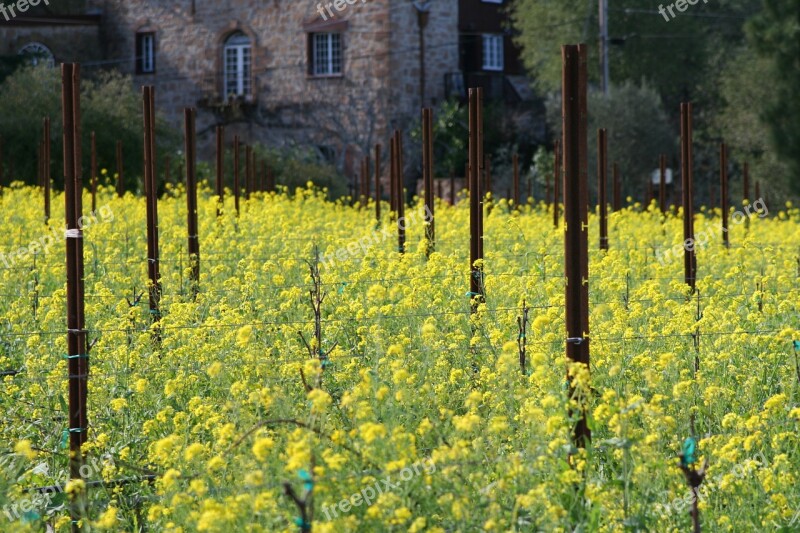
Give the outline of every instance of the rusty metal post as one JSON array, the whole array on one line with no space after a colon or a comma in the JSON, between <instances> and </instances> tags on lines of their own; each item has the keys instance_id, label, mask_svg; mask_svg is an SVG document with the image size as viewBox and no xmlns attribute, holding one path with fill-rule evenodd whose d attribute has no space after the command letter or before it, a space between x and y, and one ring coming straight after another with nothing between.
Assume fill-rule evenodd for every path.
<instances>
[{"instance_id":1,"label":"rusty metal post","mask_svg":"<svg viewBox=\"0 0 800 533\"><path fill-rule=\"evenodd\" d=\"M729 227L728 223L729 215L729 203L728 178L727 145L723 142L720 146L720 187L721 199L720 203L722 211L722 224L723 242L725 247L729 248Z\"/></svg>"},{"instance_id":2,"label":"rusty metal post","mask_svg":"<svg viewBox=\"0 0 800 533\"><path fill-rule=\"evenodd\" d=\"M252 190L252 147L249 145L245 145L245 199L249 201L250 194Z\"/></svg>"},{"instance_id":3,"label":"rusty metal post","mask_svg":"<svg viewBox=\"0 0 800 533\"><path fill-rule=\"evenodd\" d=\"M426 257L435 250L434 204L433 175L434 170L433 159L433 113L431 108L426 108L422 110L422 164L424 195L424 202L426 213L426 218L431 217L425 228L426 248Z\"/></svg>"},{"instance_id":4,"label":"rusty metal post","mask_svg":"<svg viewBox=\"0 0 800 533\"><path fill-rule=\"evenodd\" d=\"M91 198L92 212L96 212L96 199L98 182L97 169L96 137L95 131L91 131L91 157L90 161L91 181Z\"/></svg>"},{"instance_id":5,"label":"rusty metal post","mask_svg":"<svg viewBox=\"0 0 800 533\"><path fill-rule=\"evenodd\" d=\"M564 203L565 227L564 237L565 249L565 270L566 280L565 291L566 355L569 361L590 367L589 341L588 272L588 178L587 155L587 80L586 45L562 45L563 71L563 86L562 91L563 113ZM573 430L573 442L578 447L585 447L591 439L591 433L587 423L586 408L582 405L580 409L580 417ZM577 396L577 390L569 374L570 398L584 404Z\"/></svg>"},{"instance_id":6,"label":"rusty metal post","mask_svg":"<svg viewBox=\"0 0 800 533\"><path fill-rule=\"evenodd\" d=\"M621 182L618 165L615 161L612 166L613 182L613 210L616 212L621 210L622 208Z\"/></svg>"},{"instance_id":7,"label":"rusty metal post","mask_svg":"<svg viewBox=\"0 0 800 533\"><path fill-rule=\"evenodd\" d=\"M559 228L560 208L560 189L562 178L561 168L560 149L559 141L556 141L554 147L554 174L553 197L553 223L555 228Z\"/></svg>"},{"instance_id":8,"label":"rusty metal post","mask_svg":"<svg viewBox=\"0 0 800 533\"><path fill-rule=\"evenodd\" d=\"M366 192L366 185L368 178L365 164L365 160L363 157L360 162L359 183L359 204L362 209L366 206L368 199Z\"/></svg>"},{"instance_id":9,"label":"rusty metal post","mask_svg":"<svg viewBox=\"0 0 800 533\"><path fill-rule=\"evenodd\" d=\"M749 165L747 161L745 161L743 167L743 199L746 203L750 198L750 190L749 169Z\"/></svg>"},{"instance_id":10,"label":"rusty metal post","mask_svg":"<svg viewBox=\"0 0 800 533\"><path fill-rule=\"evenodd\" d=\"M482 209L481 222L481 227L483 231L484 220L484 216L489 216L493 209L494 198L492 194L492 186L491 163L489 156L483 160L483 174L482 193L481 197L484 209ZM482 105L482 98L481 96L480 105L480 115L483 116ZM483 144L483 136L481 127L481 144ZM480 246L483 246L482 241Z\"/></svg>"},{"instance_id":11,"label":"rusty metal post","mask_svg":"<svg viewBox=\"0 0 800 533\"><path fill-rule=\"evenodd\" d=\"M238 217L240 212L240 139L238 135L234 135L234 140L233 156L234 172L234 196L236 216Z\"/></svg>"},{"instance_id":12,"label":"rusty metal post","mask_svg":"<svg viewBox=\"0 0 800 533\"><path fill-rule=\"evenodd\" d=\"M117 175L116 188L117 196L121 198L124 194L124 180L123 159L122 142L118 140L116 143L116 159Z\"/></svg>"},{"instance_id":13,"label":"rusty metal post","mask_svg":"<svg viewBox=\"0 0 800 533\"><path fill-rule=\"evenodd\" d=\"M407 222L404 216L405 203L404 190L403 150L402 139L402 132L399 130L395 130L395 163L396 167L395 171L397 192L396 190L397 212L398 242L398 249L399 253L403 254L405 250L406 234L406 226Z\"/></svg>"},{"instance_id":14,"label":"rusty metal post","mask_svg":"<svg viewBox=\"0 0 800 533\"><path fill-rule=\"evenodd\" d=\"M659 202L660 210L662 214L666 213L666 156L662 153L659 158Z\"/></svg>"},{"instance_id":15,"label":"rusty metal post","mask_svg":"<svg viewBox=\"0 0 800 533\"><path fill-rule=\"evenodd\" d=\"M692 175L692 103L681 103L680 109L681 113L681 160L682 189L684 241L684 272L685 282L690 288L693 294L695 290L696 276L696 259L694 245L693 216Z\"/></svg>"},{"instance_id":16,"label":"rusty metal post","mask_svg":"<svg viewBox=\"0 0 800 533\"><path fill-rule=\"evenodd\" d=\"M186 185L187 197L187 214L188 248L191 271L192 295L195 300L199 289L200 255L198 229L196 159L196 113L194 108L184 108L185 130Z\"/></svg>"},{"instance_id":17,"label":"rusty metal post","mask_svg":"<svg viewBox=\"0 0 800 533\"><path fill-rule=\"evenodd\" d=\"M456 201L456 189L455 191L456 186L454 173L451 169L449 183L450 187L449 192L449 200L451 205L455 205Z\"/></svg>"},{"instance_id":18,"label":"rusty metal post","mask_svg":"<svg viewBox=\"0 0 800 533\"><path fill-rule=\"evenodd\" d=\"M216 213L218 218L222 215L224 203L224 126L216 126L216 171L215 192L218 197Z\"/></svg>"},{"instance_id":19,"label":"rusty metal post","mask_svg":"<svg viewBox=\"0 0 800 533\"><path fill-rule=\"evenodd\" d=\"M519 176L519 157L517 153L514 153L512 157L513 187L513 203L515 209L519 209L520 196L520 192L519 187L520 187Z\"/></svg>"},{"instance_id":20,"label":"rusty metal post","mask_svg":"<svg viewBox=\"0 0 800 533\"><path fill-rule=\"evenodd\" d=\"M607 196L607 131L604 127L598 130L597 143L598 141L598 196L599 212L600 234L600 250L608 250Z\"/></svg>"},{"instance_id":21,"label":"rusty metal post","mask_svg":"<svg viewBox=\"0 0 800 533\"><path fill-rule=\"evenodd\" d=\"M88 428L87 413L88 369L88 349L84 313L83 250L82 231L78 222L82 214L82 194L80 132L80 70L78 64L62 64L63 156L64 160L66 240L67 314L67 355L69 378L69 408L70 476L71 480L79 480L83 477L80 471L84 460L82 448L87 439ZM70 503L71 531L76 532L83 530L80 525L86 500L85 492L72 497Z\"/></svg>"},{"instance_id":22,"label":"rusty metal post","mask_svg":"<svg viewBox=\"0 0 800 533\"><path fill-rule=\"evenodd\" d=\"M144 152L145 188L147 215L149 298L149 309L153 324L160 322L160 309L161 287L159 261L159 251L157 201L156 159L155 144L155 95L153 86L144 86L143 90L144 136ZM160 340L160 333L157 328L154 335L155 340Z\"/></svg>"},{"instance_id":23,"label":"rusty metal post","mask_svg":"<svg viewBox=\"0 0 800 533\"><path fill-rule=\"evenodd\" d=\"M51 213L51 122L49 117L45 117L43 121L42 170L42 174L44 189L45 224L49 221Z\"/></svg>"},{"instance_id":24,"label":"rusty metal post","mask_svg":"<svg viewBox=\"0 0 800 533\"><path fill-rule=\"evenodd\" d=\"M365 181L365 205L367 205L369 201L371 194L371 186L370 163L370 156L368 151L364 157Z\"/></svg>"},{"instance_id":25,"label":"rusty metal post","mask_svg":"<svg viewBox=\"0 0 800 533\"><path fill-rule=\"evenodd\" d=\"M482 184L481 176L485 175L485 170L483 166L485 162L484 147L483 105L484 100L483 87L477 87L477 126L478 176L476 184L476 192L480 205L478 213L480 237L478 240L479 254L482 259L484 256L484 244L483 240L484 232L484 208L488 189L484 191Z\"/></svg>"},{"instance_id":26,"label":"rusty metal post","mask_svg":"<svg viewBox=\"0 0 800 533\"><path fill-rule=\"evenodd\" d=\"M377 224L380 224L381 220L381 185L380 181L381 169L381 145L376 143L375 148L375 211Z\"/></svg>"},{"instance_id":27,"label":"rusty metal post","mask_svg":"<svg viewBox=\"0 0 800 533\"><path fill-rule=\"evenodd\" d=\"M481 203L480 184L481 172L479 158L480 128L479 123L480 93L479 89L469 88L469 135L468 170L470 213L470 295L473 301L471 308L472 313L477 312L477 304L485 300L481 247L480 244L482 237L480 222L480 218L482 207Z\"/></svg>"},{"instance_id":28,"label":"rusty metal post","mask_svg":"<svg viewBox=\"0 0 800 533\"><path fill-rule=\"evenodd\" d=\"M396 196L397 198L396 173L396 166L395 162L396 156L396 132L394 132L390 140L390 159L389 163L390 177L390 220L396 217L397 205Z\"/></svg>"}]
</instances>

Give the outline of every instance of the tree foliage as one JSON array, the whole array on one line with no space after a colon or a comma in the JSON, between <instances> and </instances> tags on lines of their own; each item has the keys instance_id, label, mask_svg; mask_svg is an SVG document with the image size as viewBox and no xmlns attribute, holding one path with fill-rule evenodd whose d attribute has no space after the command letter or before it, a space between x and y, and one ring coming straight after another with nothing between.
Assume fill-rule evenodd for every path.
<instances>
[{"instance_id":1,"label":"tree foliage","mask_svg":"<svg viewBox=\"0 0 800 533\"><path fill-rule=\"evenodd\" d=\"M800 193L800 130L800 44L800 0L763 0L763 10L748 22L748 35L762 63L767 64L772 61L771 75L768 79L770 95L762 100L763 110L762 119L766 121L776 153L789 166L791 173L791 185L795 193ZM763 85L765 80L761 78L757 81Z\"/></svg>"},{"instance_id":2,"label":"tree foliage","mask_svg":"<svg viewBox=\"0 0 800 533\"><path fill-rule=\"evenodd\" d=\"M611 163L615 161L619 164L624 193L628 195L639 194L645 186L652 170L657 167L659 155L663 153L669 155L675 151L675 138L669 125L657 91L648 85L638 86L630 81L613 87L608 98L598 91L591 91L588 96L588 105L590 109L588 124L588 160L590 191L596 192L597 182L597 128L606 128L608 132L609 184ZM561 97L559 93L549 99L547 105L548 121L556 137L561 135Z\"/></svg>"},{"instance_id":3,"label":"tree foliage","mask_svg":"<svg viewBox=\"0 0 800 533\"><path fill-rule=\"evenodd\" d=\"M61 83L59 70L43 65L19 70L5 80L0 87L0 133L4 140L4 150L7 173L9 161L14 166L15 174L12 179L30 183L36 183L37 146L43 136L42 119L49 116L51 120L51 151L50 174L56 187L63 187L62 150ZM104 72L94 78L82 80L81 92L83 163L85 183L90 179L90 140L92 131L96 132L98 171L106 167L110 179L116 168L116 140L121 141L123 146L123 164L126 190L141 189L143 126L141 98L133 89L131 79L114 72ZM163 157L177 149L179 137L159 116L156 129L159 159L157 166L161 168Z\"/></svg>"},{"instance_id":4,"label":"tree foliage","mask_svg":"<svg viewBox=\"0 0 800 533\"><path fill-rule=\"evenodd\" d=\"M744 36L742 25L745 18L756 10L759 0L721 0L712 4L698 3L668 21L658 11L658 5L649 0L614 0L609 3L609 35L612 40L609 51L610 75L612 82L639 81L643 79L658 90L668 108L675 107L680 100L692 97L698 84L707 78L717 50L742 41ZM561 78L561 45L581 42L589 44L589 74L591 82L599 83L600 77L598 46L599 34L598 0L517 0L512 10L512 20L518 32L517 43L523 47L522 58L539 89L548 91L559 88Z\"/></svg>"}]
</instances>

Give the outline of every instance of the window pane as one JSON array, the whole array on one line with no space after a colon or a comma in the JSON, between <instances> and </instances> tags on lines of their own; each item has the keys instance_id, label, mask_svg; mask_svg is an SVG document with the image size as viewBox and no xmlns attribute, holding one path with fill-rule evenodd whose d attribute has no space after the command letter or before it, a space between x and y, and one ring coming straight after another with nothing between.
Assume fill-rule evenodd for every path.
<instances>
[{"instance_id":1,"label":"window pane","mask_svg":"<svg viewBox=\"0 0 800 533\"><path fill-rule=\"evenodd\" d=\"M241 90L240 94L245 95L251 95L251 48L247 46L241 48L241 59L240 72Z\"/></svg>"},{"instance_id":2,"label":"window pane","mask_svg":"<svg viewBox=\"0 0 800 533\"><path fill-rule=\"evenodd\" d=\"M331 55L330 74L340 74L342 71L342 61L341 38L341 34L335 33L337 34L331 34Z\"/></svg>"},{"instance_id":3,"label":"window pane","mask_svg":"<svg viewBox=\"0 0 800 533\"><path fill-rule=\"evenodd\" d=\"M327 74L327 63L328 49L327 34L314 34L314 74L319 75Z\"/></svg>"},{"instance_id":4,"label":"window pane","mask_svg":"<svg viewBox=\"0 0 800 533\"><path fill-rule=\"evenodd\" d=\"M248 96L252 94L252 49L249 38L244 33L236 33L228 38L225 43L223 55L224 59L223 69L225 98L231 95L240 96Z\"/></svg>"},{"instance_id":5,"label":"window pane","mask_svg":"<svg viewBox=\"0 0 800 533\"><path fill-rule=\"evenodd\" d=\"M154 36L151 34L143 34L141 40L141 50L140 50L142 65L142 71L146 73L154 72Z\"/></svg>"},{"instance_id":6,"label":"window pane","mask_svg":"<svg viewBox=\"0 0 800 533\"><path fill-rule=\"evenodd\" d=\"M483 35L483 68L487 70L503 70L503 35Z\"/></svg>"},{"instance_id":7,"label":"window pane","mask_svg":"<svg viewBox=\"0 0 800 533\"><path fill-rule=\"evenodd\" d=\"M237 50L231 47L225 49L225 96L236 95L237 93Z\"/></svg>"},{"instance_id":8,"label":"window pane","mask_svg":"<svg viewBox=\"0 0 800 533\"><path fill-rule=\"evenodd\" d=\"M341 35L338 33L317 33L312 35L312 59L313 63L311 72L315 75L328 75L341 74L342 70L342 58Z\"/></svg>"}]
</instances>

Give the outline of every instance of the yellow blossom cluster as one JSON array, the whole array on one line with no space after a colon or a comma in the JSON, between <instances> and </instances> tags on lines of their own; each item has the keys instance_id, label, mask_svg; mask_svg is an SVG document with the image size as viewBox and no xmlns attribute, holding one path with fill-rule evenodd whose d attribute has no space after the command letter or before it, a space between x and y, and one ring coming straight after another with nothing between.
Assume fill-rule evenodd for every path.
<instances>
[{"instance_id":1,"label":"yellow blossom cluster","mask_svg":"<svg viewBox=\"0 0 800 533\"><path fill-rule=\"evenodd\" d=\"M91 341L86 457L111 457L103 471L69 483L63 496L12 520L0 512L0 530L24 531L45 520L62 532L71 527L65 499L85 500L85 526L104 530L296 532L301 521L298 505L286 495L286 482L301 500L310 492L313 531L686 531L692 527L678 455L687 436L699 442L695 466L708 459L709 469L700 491L701 518L707 530L736 531L790 530L800 504L800 377L794 340L800 340L798 262L800 211L792 206L770 205L770 216L730 226L730 249L722 245L719 210L701 209L695 229L720 235L698 250L698 291L690 294L683 280L683 259L663 260L663 253L683 240L680 213L663 216L655 206L634 205L609 215L610 250L598 249L598 217L589 219L590 366L566 364L565 349L563 228L553 229L551 208L533 203L516 208L496 199L485 219L485 299L471 315L468 202L436 204L436 251L425 257L425 225L408 224L406 254L398 254L395 227L384 206L381 224L376 224L372 202L366 208L327 200L325 191L311 187L250 196L237 216L229 193L217 219L218 200L205 182L199 189L200 282L194 296L186 247L186 200L182 187L168 186L159 204L161 294L159 324L149 310L144 199L101 187L98 203L114 211L113 220L91 225L84 234L85 317ZM7 255L62 226L64 195L54 192L50 225L42 224L40 189L16 185L0 194L6 228L0 241L0 400L5 447L0 475L0 508L19 502L29 488L62 482L69 471L64 242L54 242L46 252ZM583 413L593 436L588 450L575 447L572 428ZM362 238L374 244L345 255L336 253ZM524 338L517 324L525 305L528 315ZM325 297L315 318L315 290ZM321 284L316 288L310 272L318 266ZM129 480L98 489L97 481ZM421 204L407 208L422 221Z\"/></svg>"}]
</instances>

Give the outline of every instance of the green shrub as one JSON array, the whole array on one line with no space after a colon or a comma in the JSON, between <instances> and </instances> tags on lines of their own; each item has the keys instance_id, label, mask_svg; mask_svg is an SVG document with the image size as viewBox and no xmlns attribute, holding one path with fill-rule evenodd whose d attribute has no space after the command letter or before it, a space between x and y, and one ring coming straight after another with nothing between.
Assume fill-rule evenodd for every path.
<instances>
[{"instance_id":1,"label":"green shrub","mask_svg":"<svg viewBox=\"0 0 800 533\"><path fill-rule=\"evenodd\" d=\"M51 120L51 153L50 172L55 188L63 187L61 86L60 69L41 66L18 69L0 85L0 134L5 142L3 148L6 173L11 161L15 171L12 179L31 184L36 182L37 147L42 137L42 119L48 115ZM96 132L98 174L104 168L108 170L106 180L112 182L116 167L116 142L121 140L123 147L123 165L126 190L141 190L143 126L141 96L134 90L131 79L113 71L83 78L81 87L83 175L86 185L90 180L91 132ZM162 159L166 153L174 152L179 142L178 134L166 125L162 118L158 116L156 128L158 168L162 168ZM104 179L101 175L98 180L103 183Z\"/></svg>"}]
</instances>

